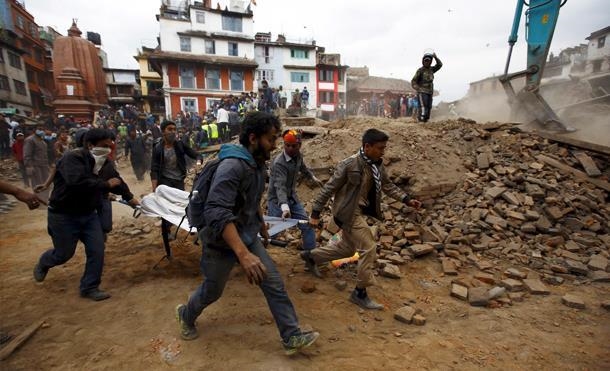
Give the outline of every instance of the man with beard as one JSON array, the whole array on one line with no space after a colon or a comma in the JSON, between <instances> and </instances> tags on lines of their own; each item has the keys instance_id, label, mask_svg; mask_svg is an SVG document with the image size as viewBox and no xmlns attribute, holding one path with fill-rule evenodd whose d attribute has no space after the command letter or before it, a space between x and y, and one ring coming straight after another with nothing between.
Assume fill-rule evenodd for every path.
<instances>
[{"instance_id":1,"label":"man with beard","mask_svg":"<svg viewBox=\"0 0 610 371\"><path fill-rule=\"evenodd\" d=\"M316 332L303 332L299 327L296 312L285 288L279 272L258 236L258 232L268 241L268 235L261 211L260 204L265 185L266 163L275 147L281 125L278 119L272 115L262 112L250 113L245 119L239 140L240 144L226 144L222 146L218 156L220 161L212 178L204 208L205 224L199 231L199 237L202 243L201 269L205 279L191 296L187 304L181 304L176 307L176 316L180 326L181 337L186 340L192 340L198 337L195 321L205 308L220 298L232 269L237 261L242 266L250 283L258 285L264 294L279 331L286 354L293 354L302 349L311 345L320 335Z\"/></svg>"},{"instance_id":2,"label":"man with beard","mask_svg":"<svg viewBox=\"0 0 610 371\"><path fill-rule=\"evenodd\" d=\"M153 192L156 190L157 186L161 184L178 189L184 190L184 180L186 176L187 169L185 155L196 160L198 153L181 141L177 139L177 127L175 123L171 121L165 121L161 124L162 138L153 148L150 174L151 178ZM161 227L161 231L163 242L168 258L171 258L171 250L169 244L169 238L171 230L171 223L163 218Z\"/></svg>"},{"instance_id":3,"label":"man with beard","mask_svg":"<svg viewBox=\"0 0 610 371\"><path fill-rule=\"evenodd\" d=\"M52 239L53 247L42 254L33 272L34 278L37 282L43 282L50 268L63 264L73 257L79 239L85 246L86 260L84 273L80 283L80 296L96 301L108 299L111 295L99 289L104 263L104 239L101 224L96 209L100 204L102 194L123 183L119 178L102 179L98 174L106 160L112 144L110 133L103 129L91 129L86 136L84 147L68 152L58 161L53 179L54 187L49 201L48 212L48 232Z\"/></svg>"}]
</instances>

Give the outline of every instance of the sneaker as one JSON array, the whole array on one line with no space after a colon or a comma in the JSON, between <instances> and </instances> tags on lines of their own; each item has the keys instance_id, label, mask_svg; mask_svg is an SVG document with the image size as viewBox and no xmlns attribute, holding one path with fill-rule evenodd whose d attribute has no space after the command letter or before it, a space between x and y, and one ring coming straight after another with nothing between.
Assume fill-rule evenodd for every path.
<instances>
[{"instance_id":1,"label":"sneaker","mask_svg":"<svg viewBox=\"0 0 610 371\"><path fill-rule=\"evenodd\" d=\"M48 269L43 269L40 264L38 262L34 268L33 273L34 279L38 282L43 282L45 279L48 272Z\"/></svg>"},{"instance_id":2,"label":"sneaker","mask_svg":"<svg viewBox=\"0 0 610 371\"><path fill-rule=\"evenodd\" d=\"M363 298L358 297L357 292L355 289L351 294L349 300L353 303L359 306L364 309L376 310L380 310L385 309L383 305L374 301L367 295Z\"/></svg>"},{"instance_id":3,"label":"sneaker","mask_svg":"<svg viewBox=\"0 0 610 371\"><path fill-rule=\"evenodd\" d=\"M286 355L291 355L302 349L306 348L313 344L319 336L318 332L309 331L311 332L304 332L298 335L291 336L287 342L282 342Z\"/></svg>"},{"instance_id":4,"label":"sneaker","mask_svg":"<svg viewBox=\"0 0 610 371\"><path fill-rule=\"evenodd\" d=\"M103 291L96 288L87 292L81 293L81 297L90 299L94 301L100 301L105 300L111 297L111 295Z\"/></svg>"},{"instance_id":5,"label":"sneaker","mask_svg":"<svg viewBox=\"0 0 610 371\"><path fill-rule=\"evenodd\" d=\"M198 333L196 327L192 325L187 324L183 319L182 314L186 308L186 305L182 304L178 304L175 310L176 319L178 322L180 329L180 335L183 340L193 340L198 337Z\"/></svg>"},{"instance_id":6,"label":"sneaker","mask_svg":"<svg viewBox=\"0 0 610 371\"><path fill-rule=\"evenodd\" d=\"M310 250L300 252L300 257L304 260L305 264L306 271L310 272L311 273L315 276L319 278L323 278L323 277L317 266L315 262L311 257L310 254Z\"/></svg>"}]
</instances>

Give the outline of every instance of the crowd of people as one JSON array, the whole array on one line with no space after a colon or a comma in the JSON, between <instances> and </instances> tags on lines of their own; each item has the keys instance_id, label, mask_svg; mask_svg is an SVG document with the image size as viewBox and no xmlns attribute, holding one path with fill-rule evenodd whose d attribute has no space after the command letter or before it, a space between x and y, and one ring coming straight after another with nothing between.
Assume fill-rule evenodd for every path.
<instances>
[{"instance_id":1,"label":"crowd of people","mask_svg":"<svg viewBox=\"0 0 610 371\"><path fill-rule=\"evenodd\" d=\"M421 204L391 182L382 161L390 136L372 127L363 133L360 148L352 155L338 163L331 178L325 183L319 180L307 166L301 153L302 133L297 130L282 130L278 117L270 113L276 108L272 92L265 83L256 109L251 109L258 97L245 94L225 97L201 117L196 113L179 112L174 119L161 121L149 114L142 115L133 105L114 110L106 109L99 112L95 121L78 123L58 116L28 131L18 119L16 125L0 116L0 123L8 134L16 160L23 162L24 185L34 188L34 194L0 181L0 191L12 194L32 209L48 202L48 230L53 246L40 256L33 270L34 281L42 282L54 267L64 264L73 257L78 240L85 245L86 262L80 284L80 296L96 301L109 299L111 295L101 289L106 236L112 229L112 210L109 193L120 195L125 202L134 207L140 205L113 162L117 157L117 145L121 143L139 181L149 169L152 192L161 185L184 190L188 164L199 156L193 145L200 146L201 132L212 133L208 124L213 121L217 126L218 144L227 141L226 133L238 135L238 144L226 143L221 145L214 171L210 173L201 215L203 223L198 230L198 239L202 245L201 269L205 278L185 304L179 304L175 310L181 337L186 340L197 339L198 331L195 322L205 309L219 299L236 263L242 267L250 283L259 286L274 318L286 354L292 354L315 343L319 332L301 330L294 305L287 292L280 273L265 247L270 237L263 217L262 196L267 188L267 214L285 219L297 219L302 233L301 257L308 272L319 278L323 278L318 265L359 254L356 284L348 299L365 310L377 310L385 307L370 297L367 289L375 284L376 239L365 218L382 219L381 198L383 193L411 208L419 209ZM340 231L339 243L318 245L315 229L320 227L321 214L332 197L332 221ZM297 178L300 173L321 189L312 201L312 209L309 216L297 194ZM161 236L169 258L171 222L162 220ZM424 56L423 78L417 82L426 89L431 88L430 76L425 76L430 64ZM283 150L267 165L280 137L283 142ZM236 115L238 126L234 133L230 117ZM420 120L426 121L426 111L422 110ZM53 184L50 197L45 194ZM437 71L441 64L437 58Z\"/></svg>"}]
</instances>

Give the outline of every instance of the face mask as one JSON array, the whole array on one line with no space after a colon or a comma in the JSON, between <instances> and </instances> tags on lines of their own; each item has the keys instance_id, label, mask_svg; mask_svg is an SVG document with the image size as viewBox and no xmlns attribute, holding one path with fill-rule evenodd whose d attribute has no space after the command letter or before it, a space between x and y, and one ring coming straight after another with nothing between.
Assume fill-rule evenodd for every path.
<instances>
[{"instance_id":1,"label":"face mask","mask_svg":"<svg viewBox=\"0 0 610 371\"><path fill-rule=\"evenodd\" d=\"M44 138L45 134L43 130L37 130L36 129L35 134L41 138Z\"/></svg>"},{"instance_id":2,"label":"face mask","mask_svg":"<svg viewBox=\"0 0 610 371\"><path fill-rule=\"evenodd\" d=\"M94 174L98 174L101 168L105 162L107 157L111 152L111 148L101 147L93 147L90 151L91 155L94 157L95 161L94 169L93 170Z\"/></svg>"}]
</instances>

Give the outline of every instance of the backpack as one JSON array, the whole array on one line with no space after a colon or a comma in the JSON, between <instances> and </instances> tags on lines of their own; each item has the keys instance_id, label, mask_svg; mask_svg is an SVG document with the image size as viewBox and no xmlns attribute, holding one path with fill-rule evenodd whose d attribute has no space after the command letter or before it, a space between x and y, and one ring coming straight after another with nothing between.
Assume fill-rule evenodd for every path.
<instances>
[{"instance_id":1,"label":"backpack","mask_svg":"<svg viewBox=\"0 0 610 371\"><path fill-rule=\"evenodd\" d=\"M189 195L189 201L185 211L185 215L182 219L181 223L186 217L191 228L195 228L200 231L206 224L204 210L210 188L216 171L220 163L224 159L217 158L207 163L201 171L196 176L193 182L192 192ZM237 212L243 205L245 201L245 194L246 190L249 185L250 176L245 176L246 182L241 181L238 195L233 212Z\"/></svg>"},{"instance_id":2,"label":"backpack","mask_svg":"<svg viewBox=\"0 0 610 371\"><path fill-rule=\"evenodd\" d=\"M189 201L187 206L185 209L185 215L191 228L201 229L205 224L204 208L213 178L217 168L221 161L218 157L205 165L201 172L197 174L193 182L192 192L189 195Z\"/></svg>"}]
</instances>

